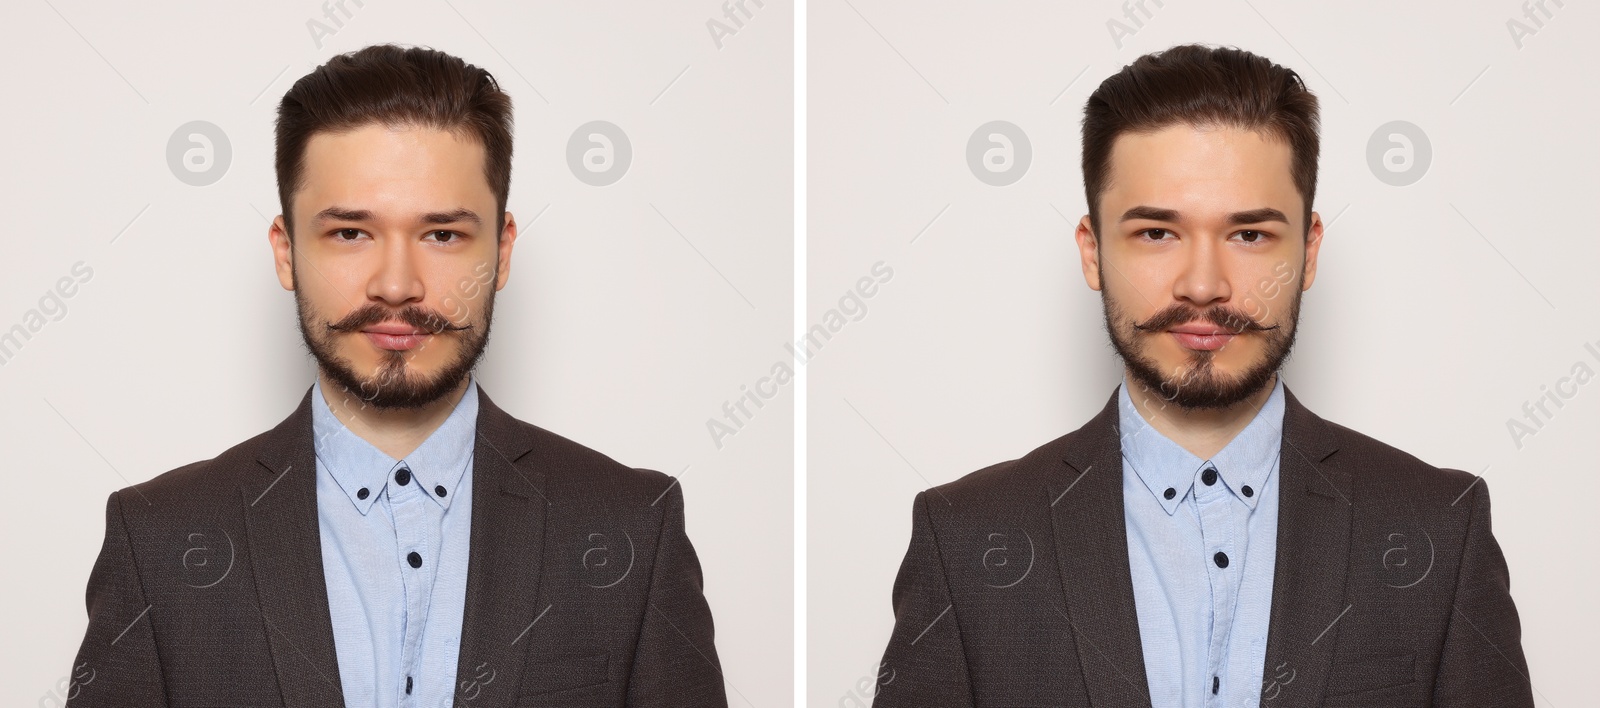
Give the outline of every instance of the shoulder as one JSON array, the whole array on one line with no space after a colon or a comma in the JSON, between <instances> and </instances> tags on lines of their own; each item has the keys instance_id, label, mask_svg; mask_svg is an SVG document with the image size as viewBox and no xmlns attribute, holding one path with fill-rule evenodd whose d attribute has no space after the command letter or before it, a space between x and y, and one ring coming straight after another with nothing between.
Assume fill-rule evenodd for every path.
<instances>
[{"instance_id":1,"label":"shoulder","mask_svg":"<svg viewBox=\"0 0 1600 708\"><path fill-rule=\"evenodd\" d=\"M1049 487L1060 481L1069 468L1063 458L1066 450L1073 445L1084 432L1080 429L1039 446L1021 457L995 463L968 473L953 481L933 487L919 494L919 499L925 500L927 509L935 518L971 516L989 519L1023 515L1047 504Z\"/></svg>"},{"instance_id":2,"label":"shoulder","mask_svg":"<svg viewBox=\"0 0 1600 708\"><path fill-rule=\"evenodd\" d=\"M213 516L224 510L235 509L241 493L241 483L256 477L269 477L271 473L256 459L271 431L266 431L231 447L212 458L191 462L162 473L148 480L119 489L113 496L120 501L124 515L131 519L152 515L174 518L200 518Z\"/></svg>"},{"instance_id":3,"label":"shoulder","mask_svg":"<svg viewBox=\"0 0 1600 708\"><path fill-rule=\"evenodd\" d=\"M1478 495L1486 493L1486 485L1477 475L1463 470L1436 466L1381 440L1342 425L1324 420L1324 424L1338 449L1328 460L1350 475L1355 497L1352 501L1358 505L1398 506L1410 509L1417 505L1428 506L1457 506L1465 494L1475 502ZM1471 508L1471 504L1459 504L1464 510Z\"/></svg>"},{"instance_id":4,"label":"shoulder","mask_svg":"<svg viewBox=\"0 0 1600 708\"><path fill-rule=\"evenodd\" d=\"M648 505L656 505L664 496L676 496L680 494L675 477L653 469L631 467L593 448L539 426L514 418L518 433L530 447L519 462L530 466L544 476L548 490L564 498L600 502L643 502ZM486 444L481 436L478 444Z\"/></svg>"},{"instance_id":5,"label":"shoulder","mask_svg":"<svg viewBox=\"0 0 1600 708\"><path fill-rule=\"evenodd\" d=\"M1348 501L1358 508L1412 508L1432 505L1442 497L1445 504L1455 506L1461 494L1471 488L1483 489L1482 481L1474 474L1456 469L1438 467L1378 438L1328 420L1314 413L1285 386L1284 443L1281 454L1297 456L1319 473L1315 481L1332 484L1344 495L1345 489L1352 493Z\"/></svg>"}]
</instances>

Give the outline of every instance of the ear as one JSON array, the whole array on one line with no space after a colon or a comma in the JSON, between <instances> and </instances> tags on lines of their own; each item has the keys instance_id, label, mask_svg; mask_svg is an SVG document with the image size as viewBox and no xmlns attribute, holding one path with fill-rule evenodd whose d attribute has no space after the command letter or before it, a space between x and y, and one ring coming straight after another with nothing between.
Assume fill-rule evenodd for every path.
<instances>
[{"instance_id":1,"label":"ear","mask_svg":"<svg viewBox=\"0 0 1600 708\"><path fill-rule=\"evenodd\" d=\"M269 227L268 239L273 251L275 269L281 285L285 290L294 291L295 287L293 268L293 247L287 232L286 224L282 215L277 215Z\"/></svg>"},{"instance_id":2,"label":"ear","mask_svg":"<svg viewBox=\"0 0 1600 708\"><path fill-rule=\"evenodd\" d=\"M1085 279L1090 288L1097 291L1101 290L1103 286L1100 277L1098 244L1094 234L1090 218L1086 215L1080 219L1076 228L1075 236L1080 254L1081 265Z\"/></svg>"},{"instance_id":3,"label":"ear","mask_svg":"<svg viewBox=\"0 0 1600 708\"><path fill-rule=\"evenodd\" d=\"M1311 217L1310 227L1308 231L1306 243L1305 272L1301 291L1309 290L1315 277L1317 269L1318 256L1324 233L1324 226L1319 214L1313 210Z\"/></svg>"},{"instance_id":4,"label":"ear","mask_svg":"<svg viewBox=\"0 0 1600 708\"><path fill-rule=\"evenodd\" d=\"M509 211L504 214L504 227L498 243L498 273L495 288L497 292L505 287L509 277L513 247L518 234L518 230L513 214Z\"/></svg>"}]
</instances>

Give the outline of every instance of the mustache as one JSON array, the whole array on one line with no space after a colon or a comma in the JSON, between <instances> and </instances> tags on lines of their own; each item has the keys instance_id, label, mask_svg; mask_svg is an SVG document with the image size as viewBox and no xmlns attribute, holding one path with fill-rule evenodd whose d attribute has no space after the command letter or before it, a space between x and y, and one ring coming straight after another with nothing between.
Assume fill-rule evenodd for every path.
<instances>
[{"instance_id":1,"label":"mustache","mask_svg":"<svg viewBox=\"0 0 1600 708\"><path fill-rule=\"evenodd\" d=\"M1133 327L1138 330L1148 332L1161 332L1176 326L1197 321L1205 321L1210 322L1227 331L1236 334L1248 331L1269 331L1277 329L1282 325L1264 325L1245 313L1225 306L1216 306L1202 310L1186 303L1174 303L1141 323L1134 323Z\"/></svg>"},{"instance_id":2,"label":"mustache","mask_svg":"<svg viewBox=\"0 0 1600 708\"><path fill-rule=\"evenodd\" d=\"M472 328L471 324L456 325L447 318L435 311L412 305L393 311L375 303L370 303L349 313L336 322L327 323L327 329L340 332L356 332L368 326L390 321L397 320L430 334L437 334L442 332L467 330Z\"/></svg>"}]
</instances>

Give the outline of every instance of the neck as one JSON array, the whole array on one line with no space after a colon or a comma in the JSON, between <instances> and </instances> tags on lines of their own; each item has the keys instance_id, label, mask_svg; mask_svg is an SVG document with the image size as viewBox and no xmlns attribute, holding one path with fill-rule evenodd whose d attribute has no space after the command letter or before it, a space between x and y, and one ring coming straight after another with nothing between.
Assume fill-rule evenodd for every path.
<instances>
[{"instance_id":1,"label":"neck","mask_svg":"<svg viewBox=\"0 0 1600 708\"><path fill-rule=\"evenodd\" d=\"M1138 383L1129 372L1125 374L1125 380L1129 382L1128 393L1137 411L1148 424L1166 437L1201 459L1209 459L1219 452L1250 423L1272 393L1277 381L1276 372L1266 385L1246 399L1226 408L1216 409L1189 409L1174 404L1165 396Z\"/></svg>"},{"instance_id":2,"label":"neck","mask_svg":"<svg viewBox=\"0 0 1600 708\"><path fill-rule=\"evenodd\" d=\"M325 401L335 416L352 432L385 454L398 460L412 453L447 419L466 391L472 377L467 376L447 395L420 408L410 409L380 409L367 403L358 395L333 382L319 369L318 377Z\"/></svg>"}]
</instances>

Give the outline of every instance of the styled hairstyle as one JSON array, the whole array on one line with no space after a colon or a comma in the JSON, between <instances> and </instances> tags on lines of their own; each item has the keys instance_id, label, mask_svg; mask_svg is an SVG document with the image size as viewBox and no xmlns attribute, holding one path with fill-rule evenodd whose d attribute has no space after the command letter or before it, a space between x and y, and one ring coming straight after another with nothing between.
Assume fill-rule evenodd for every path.
<instances>
[{"instance_id":1,"label":"styled hairstyle","mask_svg":"<svg viewBox=\"0 0 1600 708\"><path fill-rule=\"evenodd\" d=\"M1126 133L1149 133L1180 124L1202 127L1230 127L1258 131L1286 142L1292 151L1291 177L1304 202L1304 222L1309 230L1318 166L1319 144L1319 102L1296 72L1250 52L1234 48L1188 44L1141 56L1101 83L1086 102L1083 121L1082 168L1090 218L1097 239L1100 232L1098 199L1108 187L1112 146L1117 137Z\"/></svg>"},{"instance_id":2,"label":"styled hairstyle","mask_svg":"<svg viewBox=\"0 0 1600 708\"><path fill-rule=\"evenodd\" d=\"M305 149L311 137L318 132L344 132L375 123L388 127L429 128L448 131L475 139L486 149L485 177L496 198L496 239L500 238L509 191L512 153L512 101L488 71L434 49L381 44L336 56L294 83L277 106L275 164L281 209L292 240L291 199L304 184Z\"/></svg>"}]
</instances>

